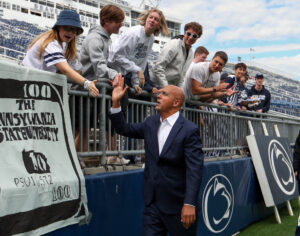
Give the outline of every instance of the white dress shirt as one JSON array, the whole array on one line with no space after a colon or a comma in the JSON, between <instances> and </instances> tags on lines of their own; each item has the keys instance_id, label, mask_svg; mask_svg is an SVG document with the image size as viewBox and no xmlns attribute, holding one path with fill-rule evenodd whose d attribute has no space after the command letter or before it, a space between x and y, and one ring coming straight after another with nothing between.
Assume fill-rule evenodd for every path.
<instances>
[{"instance_id":1,"label":"white dress shirt","mask_svg":"<svg viewBox=\"0 0 300 236\"><path fill-rule=\"evenodd\" d=\"M162 121L161 117L160 120L161 123L158 130L158 138L159 150L159 154L161 154L161 152L166 141L172 128L179 116L179 111L177 111L177 112L170 116L164 120Z\"/></svg>"}]
</instances>

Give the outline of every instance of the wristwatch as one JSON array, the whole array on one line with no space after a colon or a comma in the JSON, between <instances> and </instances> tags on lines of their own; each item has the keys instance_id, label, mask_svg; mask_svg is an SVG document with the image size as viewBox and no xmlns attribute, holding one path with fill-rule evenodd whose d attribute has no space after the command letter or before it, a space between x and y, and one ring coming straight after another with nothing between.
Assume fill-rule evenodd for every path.
<instances>
[{"instance_id":1,"label":"wristwatch","mask_svg":"<svg viewBox=\"0 0 300 236\"><path fill-rule=\"evenodd\" d=\"M216 90L216 86L213 87L213 92L214 92L218 91Z\"/></svg>"}]
</instances>

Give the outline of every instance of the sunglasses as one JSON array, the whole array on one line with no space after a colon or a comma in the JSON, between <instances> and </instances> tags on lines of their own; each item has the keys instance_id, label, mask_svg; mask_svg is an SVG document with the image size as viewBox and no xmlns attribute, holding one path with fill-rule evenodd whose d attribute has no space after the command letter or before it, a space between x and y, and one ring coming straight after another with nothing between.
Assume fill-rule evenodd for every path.
<instances>
[{"instance_id":1,"label":"sunglasses","mask_svg":"<svg viewBox=\"0 0 300 236\"><path fill-rule=\"evenodd\" d=\"M81 33L79 29L75 27L71 26L63 26L63 28L65 31L75 33L77 35L79 35Z\"/></svg>"},{"instance_id":2,"label":"sunglasses","mask_svg":"<svg viewBox=\"0 0 300 236\"><path fill-rule=\"evenodd\" d=\"M186 34L189 38L191 36L195 39L196 39L200 37L196 34L192 34L191 32L187 31L186 30Z\"/></svg>"}]
</instances>

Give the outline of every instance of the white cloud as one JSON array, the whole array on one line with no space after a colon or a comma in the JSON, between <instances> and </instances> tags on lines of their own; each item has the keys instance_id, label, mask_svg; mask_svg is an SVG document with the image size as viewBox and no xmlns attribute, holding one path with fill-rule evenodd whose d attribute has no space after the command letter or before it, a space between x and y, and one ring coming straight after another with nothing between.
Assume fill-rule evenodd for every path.
<instances>
[{"instance_id":1,"label":"white cloud","mask_svg":"<svg viewBox=\"0 0 300 236\"><path fill-rule=\"evenodd\" d=\"M281 40L290 37L300 38L300 29L299 25L300 19L300 1L288 0L272 0L268 2L260 0L233 0L229 1L225 0L192 0L188 1L174 0L162 0L159 7L168 15L182 20L184 24L191 21L197 21L204 26L204 30L203 39L208 40L214 40L220 43L228 41L232 41L265 40Z\"/></svg>"},{"instance_id":2,"label":"white cloud","mask_svg":"<svg viewBox=\"0 0 300 236\"><path fill-rule=\"evenodd\" d=\"M226 49L226 52L229 54L234 55L249 54L253 52L253 54L258 54L262 53L275 52L287 51L294 50L300 50L300 44L285 44L283 45L275 45L261 46L251 47L251 49L250 51L250 47L238 48L239 47Z\"/></svg>"},{"instance_id":3,"label":"white cloud","mask_svg":"<svg viewBox=\"0 0 300 236\"><path fill-rule=\"evenodd\" d=\"M300 54L297 55L292 57L284 57L278 58L272 57L256 59L255 61L256 63L260 63L261 65L265 65L270 67L272 68L265 68L268 69L274 69L274 72L276 72L280 73L284 75L285 74L294 78L300 79L300 71L299 67L300 63Z\"/></svg>"}]
</instances>

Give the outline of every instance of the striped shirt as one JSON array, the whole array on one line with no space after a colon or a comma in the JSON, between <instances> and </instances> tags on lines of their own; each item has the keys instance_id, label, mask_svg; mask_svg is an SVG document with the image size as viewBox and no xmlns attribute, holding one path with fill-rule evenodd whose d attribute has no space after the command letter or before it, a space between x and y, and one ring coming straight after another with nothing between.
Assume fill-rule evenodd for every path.
<instances>
[{"instance_id":1,"label":"striped shirt","mask_svg":"<svg viewBox=\"0 0 300 236\"><path fill-rule=\"evenodd\" d=\"M66 59L64 56L65 49L67 44L63 41L63 47L59 44L57 40L55 40L49 43L42 54L42 58L39 57L40 43L42 39L41 39L35 43L28 51L22 63L25 66L38 69L56 73L57 71L55 64L66 61Z\"/></svg>"}]
</instances>

